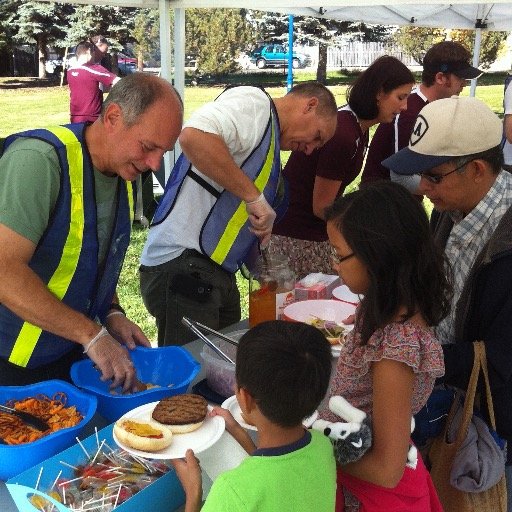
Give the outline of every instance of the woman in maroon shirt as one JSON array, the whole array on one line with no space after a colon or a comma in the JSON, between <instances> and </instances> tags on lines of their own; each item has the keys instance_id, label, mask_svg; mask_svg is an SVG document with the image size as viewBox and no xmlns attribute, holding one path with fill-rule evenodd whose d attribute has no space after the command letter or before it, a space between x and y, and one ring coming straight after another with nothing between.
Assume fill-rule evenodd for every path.
<instances>
[{"instance_id":1,"label":"woman in maroon shirt","mask_svg":"<svg viewBox=\"0 0 512 512\"><path fill-rule=\"evenodd\" d=\"M290 260L290 265L299 279L312 272L332 273L329 246L324 218L324 209L333 202L360 173L368 143L368 131L371 126L381 122L391 122L395 115L406 109L407 99L414 84L414 77L408 68L395 57L385 56L379 58L359 76L347 93L348 104L339 109L337 129L334 136L323 147L309 155L296 151L292 152L283 172L290 184L290 202L288 210L282 220L274 226L270 246L270 253L286 254Z\"/></svg>"}]
</instances>

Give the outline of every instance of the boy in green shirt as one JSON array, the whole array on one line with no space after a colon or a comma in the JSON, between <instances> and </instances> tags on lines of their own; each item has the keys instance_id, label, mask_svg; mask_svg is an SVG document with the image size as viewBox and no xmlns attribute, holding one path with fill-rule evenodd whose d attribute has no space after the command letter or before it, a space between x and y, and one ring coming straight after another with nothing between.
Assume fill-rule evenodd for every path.
<instances>
[{"instance_id":1,"label":"boy in green shirt","mask_svg":"<svg viewBox=\"0 0 512 512\"><path fill-rule=\"evenodd\" d=\"M236 468L220 475L213 485L201 511L223 511L294 512L299 511L330 512L334 511L336 483L334 457L330 441L318 432L306 430L301 421L313 413L327 392L331 369L331 352L330 345L320 331L306 324L280 321L270 321L258 325L246 333L240 340L236 363L237 398L245 420L258 428L258 448L245 430L238 424L229 411L216 407L211 414L224 416L227 430L251 456L246 459ZM201 470L192 450L188 450L185 458L172 461L186 493L186 512L200 511L202 498Z\"/></svg>"}]
</instances>

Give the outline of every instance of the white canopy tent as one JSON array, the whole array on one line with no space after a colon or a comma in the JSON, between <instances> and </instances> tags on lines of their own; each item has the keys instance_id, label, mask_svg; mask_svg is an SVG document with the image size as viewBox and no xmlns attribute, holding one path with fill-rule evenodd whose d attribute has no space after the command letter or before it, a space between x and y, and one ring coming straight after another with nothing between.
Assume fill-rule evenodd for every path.
<instances>
[{"instance_id":1,"label":"white canopy tent","mask_svg":"<svg viewBox=\"0 0 512 512\"><path fill-rule=\"evenodd\" d=\"M183 97L185 82L184 66L185 60L185 8L247 8L298 15L323 17L349 21L361 21L371 24L422 26L467 29L475 29L475 46L473 60L473 65L478 67L481 36L482 30L512 30L512 0L496 0L491 3L484 3L468 0L451 0L449 4L442 0L403 0L387 0L384 6L382 0L71 0L71 2L93 5L115 5L124 7L159 8L160 15L161 75L169 80L173 79L175 87ZM170 9L174 9L175 16L174 45L170 43ZM173 74L171 67L171 54L174 53L175 69ZM477 80L473 80L470 94L474 95ZM172 163L166 159L166 178Z\"/></svg>"},{"instance_id":2,"label":"white canopy tent","mask_svg":"<svg viewBox=\"0 0 512 512\"><path fill-rule=\"evenodd\" d=\"M427 0L427 4L420 0L388 0L384 6L382 0L209 0L72 0L73 2L94 5L116 5L125 7L156 8L160 9L160 29L162 64L162 77L171 78L170 59L172 49L170 38L170 8L175 10L175 23L174 60L175 64L174 83L178 90L183 94L184 82L185 8L250 8L298 15L323 17L349 21L361 21L372 24L423 26L466 29L476 29L476 35L474 65L478 65L481 30L512 30L512 0L496 0L491 3L484 3L468 0L451 0L449 4L442 0Z\"/></svg>"}]
</instances>

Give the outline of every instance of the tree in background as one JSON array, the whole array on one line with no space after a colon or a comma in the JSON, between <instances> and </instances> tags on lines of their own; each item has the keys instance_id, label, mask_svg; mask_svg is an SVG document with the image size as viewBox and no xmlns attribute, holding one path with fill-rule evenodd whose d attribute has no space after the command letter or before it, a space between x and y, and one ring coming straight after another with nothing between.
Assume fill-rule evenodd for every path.
<instances>
[{"instance_id":1,"label":"tree in background","mask_svg":"<svg viewBox=\"0 0 512 512\"><path fill-rule=\"evenodd\" d=\"M72 10L71 5L53 3L24 1L19 0L7 0L1 3L1 9L5 16L5 25L11 31L13 42L21 44L35 44L37 48L38 74L39 78L46 79L46 63L48 52L48 46L53 44L65 37L68 26L68 17Z\"/></svg>"},{"instance_id":2,"label":"tree in background","mask_svg":"<svg viewBox=\"0 0 512 512\"><path fill-rule=\"evenodd\" d=\"M16 10L16 3L10 0L0 3L0 75L17 74L17 70L11 68L11 55L13 44L14 29L9 24L8 19Z\"/></svg>"},{"instance_id":3,"label":"tree in background","mask_svg":"<svg viewBox=\"0 0 512 512\"><path fill-rule=\"evenodd\" d=\"M382 42L388 40L389 36L389 28L381 25L367 25L363 23L357 23L345 21L341 21L324 18L308 17L297 17L294 26L296 30L297 38L297 42L308 41L319 45L319 58L317 72L317 80L322 83L326 84L327 72L327 51L329 46L335 46L348 41L378 41Z\"/></svg>"},{"instance_id":4,"label":"tree in background","mask_svg":"<svg viewBox=\"0 0 512 512\"><path fill-rule=\"evenodd\" d=\"M395 42L414 58L420 65L426 52L433 44L446 40L449 32L451 40L459 42L467 48L471 53L473 53L475 30L454 30L448 31L444 29L423 27L408 27L400 27L393 36ZM479 67L486 69L495 61L501 48L507 36L507 32L493 31L483 31L479 61Z\"/></svg>"},{"instance_id":5,"label":"tree in background","mask_svg":"<svg viewBox=\"0 0 512 512\"><path fill-rule=\"evenodd\" d=\"M197 68L202 72L216 74L231 72L239 67L235 60L240 54L255 39L246 16L247 12L245 9L187 9L185 21L186 45L186 55L197 57Z\"/></svg>"},{"instance_id":6,"label":"tree in background","mask_svg":"<svg viewBox=\"0 0 512 512\"><path fill-rule=\"evenodd\" d=\"M499 31L482 31L482 40L479 58L479 66L483 69L488 69L497 58L500 51L503 48L509 32ZM457 41L466 47L473 53L474 46L475 30L451 30L451 36L452 40Z\"/></svg>"},{"instance_id":7,"label":"tree in background","mask_svg":"<svg viewBox=\"0 0 512 512\"><path fill-rule=\"evenodd\" d=\"M389 29L381 25L370 26L364 24L318 17L296 16L294 20L294 43L304 45L314 46L319 45L319 56L316 80L325 84L327 75L327 50L329 46L339 44L343 41L355 40L362 41L382 41L389 38ZM287 44L288 38L288 15L258 11L252 11L251 18L259 38L264 41L280 41Z\"/></svg>"},{"instance_id":8,"label":"tree in background","mask_svg":"<svg viewBox=\"0 0 512 512\"><path fill-rule=\"evenodd\" d=\"M151 58L157 55L160 60L159 27L159 12L155 9L142 9L137 12L134 18L134 28L132 34L135 40L134 47L134 52L137 57L137 69L142 72L144 60Z\"/></svg>"},{"instance_id":9,"label":"tree in background","mask_svg":"<svg viewBox=\"0 0 512 512\"><path fill-rule=\"evenodd\" d=\"M135 41L134 34L135 20L138 10L134 8L127 8L111 6L80 5L75 7L74 11L70 16L70 28L65 38L61 41L60 46L64 47L75 46L81 41L85 40L94 35L100 34L105 36L109 41L110 46L109 51L111 58L111 68L114 73L118 73L117 57L117 53L123 49L127 44Z\"/></svg>"},{"instance_id":10,"label":"tree in background","mask_svg":"<svg viewBox=\"0 0 512 512\"><path fill-rule=\"evenodd\" d=\"M318 45L319 49L319 55L316 79L321 83L326 84L327 74L327 50L330 45L335 45L341 35L349 31L350 22L333 20L313 17L297 17L294 21L294 32L296 35L296 39L299 44L307 41L309 44Z\"/></svg>"}]
</instances>

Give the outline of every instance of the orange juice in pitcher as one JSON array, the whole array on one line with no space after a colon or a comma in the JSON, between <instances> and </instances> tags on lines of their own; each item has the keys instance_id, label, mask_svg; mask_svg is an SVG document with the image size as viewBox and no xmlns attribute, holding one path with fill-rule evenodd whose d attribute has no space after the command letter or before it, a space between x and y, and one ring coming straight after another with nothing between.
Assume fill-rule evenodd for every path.
<instances>
[{"instance_id":1,"label":"orange juice in pitcher","mask_svg":"<svg viewBox=\"0 0 512 512\"><path fill-rule=\"evenodd\" d=\"M253 272L251 272L249 280L249 325L252 327L262 322L281 318L285 306L294 301L294 292L295 276L292 270L288 266L288 260L285 256L279 255L269 255L264 258L259 259Z\"/></svg>"}]
</instances>

